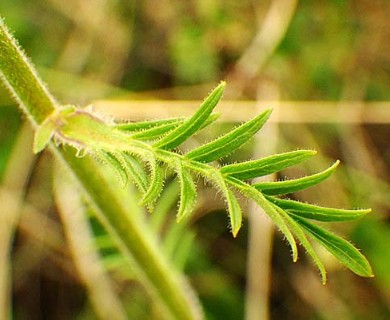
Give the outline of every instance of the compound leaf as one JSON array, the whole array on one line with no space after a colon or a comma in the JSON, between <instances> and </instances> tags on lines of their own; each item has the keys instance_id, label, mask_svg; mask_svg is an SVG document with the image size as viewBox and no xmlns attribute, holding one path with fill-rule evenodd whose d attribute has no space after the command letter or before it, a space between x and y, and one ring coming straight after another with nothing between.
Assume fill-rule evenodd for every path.
<instances>
[{"instance_id":1,"label":"compound leaf","mask_svg":"<svg viewBox=\"0 0 390 320\"><path fill-rule=\"evenodd\" d=\"M223 81L205 100L198 111L188 119L180 118L113 126L102 118L83 110L78 110L72 106L63 108L48 120L52 124L39 133L35 148L40 151L51 138L52 131L59 142L73 146L79 151L99 157L115 169L124 184L130 177L143 194L141 204L151 209L162 191L165 177L163 165L175 170L180 184L180 199L177 220L182 220L192 212L196 203L197 190L192 175L196 174L213 183L222 193L226 200L233 236L237 236L242 224L242 210L236 195L237 191L246 198L254 200L274 222L290 244L294 262L299 258L295 236L300 241L319 269L324 283L326 279L325 269L308 240L306 234L319 241L345 265L359 275L368 276L372 273L368 262L350 243L311 223L307 219L329 222L338 221L348 221L357 219L371 211L366 209L354 210L332 209L271 196L298 191L317 184L329 177L334 171L338 162L322 172L298 179L276 182L260 182L252 185L246 180L276 172L305 161L317 153L312 150L300 150L273 155L262 159L227 165L219 168L208 163L226 156L239 148L258 132L270 116L271 110L266 110L256 117L217 139L195 149L184 155L170 150L176 147L217 118L212 112L222 95L225 85ZM149 172L145 172L145 163L149 168ZM174 235L176 229L171 229Z\"/></svg>"}]
</instances>

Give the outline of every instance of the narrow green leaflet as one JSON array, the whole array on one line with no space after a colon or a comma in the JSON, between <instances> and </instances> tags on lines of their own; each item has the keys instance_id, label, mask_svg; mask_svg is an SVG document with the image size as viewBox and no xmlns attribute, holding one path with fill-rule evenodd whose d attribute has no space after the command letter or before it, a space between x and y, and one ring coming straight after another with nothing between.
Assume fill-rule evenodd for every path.
<instances>
[{"instance_id":1,"label":"narrow green leaflet","mask_svg":"<svg viewBox=\"0 0 390 320\"><path fill-rule=\"evenodd\" d=\"M325 284L327 280L326 271L324 266L320 259L314 250L311 244L308 240L304 232L297 222L279 207L275 206L275 208L281 215L287 223L293 233L305 249L307 254L311 257L314 263L319 270L322 278L322 283Z\"/></svg>"},{"instance_id":2,"label":"narrow green leaflet","mask_svg":"<svg viewBox=\"0 0 390 320\"><path fill-rule=\"evenodd\" d=\"M230 190L225 181L218 171L212 177L212 181L216 182L216 185L222 192L226 200L228 207L228 211L230 219L232 233L234 237L236 237L241 227L242 223L242 211L239 203L234 193Z\"/></svg>"},{"instance_id":3,"label":"narrow green leaflet","mask_svg":"<svg viewBox=\"0 0 390 320\"><path fill-rule=\"evenodd\" d=\"M223 157L231 153L242 146L259 131L268 119L272 111L270 109L265 111L253 119L243 124L232 131L215 140L210 142L187 153L186 157L196 161L199 161L207 163Z\"/></svg>"},{"instance_id":4,"label":"narrow green leaflet","mask_svg":"<svg viewBox=\"0 0 390 320\"><path fill-rule=\"evenodd\" d=\"M102 162L109 164L115 171L118 175L122 184L124 187L127 183L128 179L127 171L122 161L115 155L111 153L102 151L96 154L96 156L102 160Z\"/></svg>"},{"instance_id":5,"label":"narrow green leaflet","mask_svg":"<svg viewBox=\"0 0 390 320\"><path fill-rule=\"evenodd\" d=\"M279 229L284 235L289 243L291 248L294 262L298 259L298 252L296 243L294 238L285 221L278 211L275 209L274 205L270 202L257 190L251 186L240 180L233 177L227 177L228 183L234 187L240 192L247 197L255 201L265 212L272 220Z\"/></svg>"},{"instance_id":6,"label":"narrow green leaflet","mask_svg":"<svg viewBox=\"0 0 390 320\"><path fill-rule=\"evenodd\" d=\"M199 130L201 129L204 123L208 118L213 110L221 99L226 83L222 81L211 93L205 100L200 107L190 119L186 121L154 144L154 147L169 150L175 148L192 136Z\"/></svg>"},{"instance_id":7,"label":"narrow green leaflet","mask_svg":"<svg viewBox=\"0 0 390 320\"><path fill-rule=\"evenodd\" d=\"M321 172L311 175L296 179L287 180L283 181L265 182L261 182L253 184L253 187L265 194L270 195L282 195L299 191L310 187L320 183L330 177L334 172L340 161L336 161L332 166Z\"/></svg>"},{"instance_id":8,"label":"narrow green leaflet","mask_svg":"<svg viewBox=\"0 0 390 320\"><path fill-rule=\"evenodd\" d=\"M236 237L241 227L242 223L242 211L239 203L236 197L232 191L228 189L226 189L222 191L224 191L224 195L226 199L228 205L228 209L233 237Z\"/></svg>"},{"instance_id":9,"label":"narrow green leaflet","mask_svg":"<svg viewBox=\"0 0 390 320\"><path fill-rule=\"evenodd\" d=\"M182 117L180 118L176 118L166 119L156 120L146 121L134 122L120 123L115 126L116 128L124 131L133 132L143 131L144 130L154 128L163 127L167 125L172 125L174 126L183 123L186 119Z\"/></svg>"},{"instance_id":10,"label":"narrow green leaflet","mask_svg":"<svg viewBox=\"0 0 390 320\"><path fill-rule=\"evenodd\" d=\"M164 174L163 169L161 164L156 161L154 157L151 156L149 160L148 158L148 162L150 169L151 173L151 177L149 183L149 187L148 189L141 200L140 204L143 205L148 205L146 204L152 205L159 197L162 191L164 183Z\"/></svg>"},{"instance_id":11,"label":"narrow green leaflet","mask_svg":"<svg viewBox=\"0 0 390 320\"><path fill-rule=\"evenodd\" d=\"M319 242L331 253L336 257L338 261L353 272L360 276L365 277L372 277L373 275L372 269L369 263L365 257L361 254L359 250L354 247L351 243L332 233L316 225L311 223L305 219L294 215L294 218L300 226L302 226L313 238Z\"/></svg>"},{"instance_id":12,"label":"narrow green leaflet","mask_svg":"<svg viewBox=\"0 0 390 320\"><path fill-rule=\"evenodd\" d=\"M169 123L159 126L155 126L151 128L141 131L132 135L132 138L143 140L155 140L162 137L163 136L174 129L179 125L185 121L183 119L183 121L176 123ZM216 113L215 114L211 114L207 119L202 125L199 130L200 130L207 126L216 120L220 116L218 115L220 114Z\"/></svg>"},{"instance_id":13,"label":"narrow green leaflet","mask_svg":"<svg viewBox=\"0 0 390 320\"><path fill-rule=\"evenodd\" d=\"M146 140L152 140L157 139L161 137L165 134L171 131L177 127L181 123L169 123L159 126L157 126L143 130L131 135L131 137L135 139Z\"/></svg>"},{"instance_id":14,"label":"narrow green leaflet","mask_svg":"<svg viewBox=\"0 0 390 320\"><path fill-rule=\"evenodd\" d=\"M147 175L145 171L143 166L138 159L131 155L127 153L123 153L122 155L126 164L127 173L131 179L135 184L140 191L144 194L147 192L148 186L148 182Z\"/></svg>"},{"instance_id":15,"label":"narrow green leaflet","mask_svg":"<svg viewBox=\"0 0 390 320\"><path fill-rule=\"evenodd\" d=\"M310 158L316 154L316 151L312 150L298 150L294 151L270 156L257 160L243 162L235 164L228 165L221 168L221 172L224 174L230 175L242 180L249 179L266 175L277 172L288 167L295 165L304 161Z\"/></svg>"},{"instance_id":16,"label":"narrow green leaflet","mask_svg":"<svg viewBox=\"0 0 390 320\"><path fill-rule=\"evenodd\" d=\"M194 209L197 195L196 191L196 187L190 172L187 168L183 167L181 161L176 161L178 162L175 167L180 184L180 194L179 207L177 215L177 221L180 221L191 213Z\"/></svg>"},{"instance_id":17,"label":"narrow green leaflet","mask_svg":"<svg viewBox=\"0 0 390 320\"><path fill-rule=\"evenodd\" d=\"M353 210L322 207L297 201L285 199L280 199L269 196L265 197L274 203L281 208L285 210L289 213L292 213L298 216L315 220L320 221L331 222L352 221L360 218L365 215L371 211L370 209L351 209Z\"/></svg>"}]
</instances>

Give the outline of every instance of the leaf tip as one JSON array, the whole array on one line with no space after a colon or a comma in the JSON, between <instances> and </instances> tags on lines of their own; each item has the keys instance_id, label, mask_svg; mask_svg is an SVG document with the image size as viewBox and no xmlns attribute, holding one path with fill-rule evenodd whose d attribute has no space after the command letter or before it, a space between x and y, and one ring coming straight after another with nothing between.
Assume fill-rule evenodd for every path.
<instances>
[{"instance_id":1,"label":"leaf tip","mask_svg":"<svg viewBox=\"0 0 390 320\"><path fill-rule=\"evenodd\" d=\"M372 209L371 208L367 208L365 209L359 209L355 210L358 211L360 213L359 218L362 217L363 217L372 212Z\"/></svg>"},{"instance_id":2,"label":"leaf tip","mask_svg":"<svg viewBox=\"0 0 390 320\"><path fill-rule=\"evenodd\" d=\"M239 227L232 228L231 233L232 231L233 238L236 238L241 227L242 226L237 226Z\"/></svg>"},{"instance_id":3,"label":"leaf tip","mask_svg":"<svg viewBox=\"0 0 390 320\"><path fill-rule=\"evenodd\" d=\"M266 109L259 115L259 117L264 118L267 120L268 120L273 111L273 109L274 108L270 107Z\"/></svg>"},{"instance_id":4,"label":"leaf tip","mask_svg":"<svg viewBox=\"0 0 390 320\"><path fill-rule=\"evenodd\" d=\"M211 94L215 93L218 97L218 101L220 100L225 90L226 86L226 81L222 80L214 90L213 90Z\"/></svg>"},{"instance_id":5,"label":"leaf tip","mask_svg":"<svg viewBox=\"0 0 390 320\"><path fill-rule=\"evenodd\" d=\"M296 248L292 247L292 254L293 262L297 262L298 258L298 252Z\"/></svg>"},{"instance_id":6,"label":"leaf tip","mask_svg":"<svg viewBox=\"0 0 390 320\"><path fill-rule=\"evenodd\" d=\"M366 277L370 278L374 278L375 276L375 275L372 271L371 269L371 273Z\"/></svg>"},{"instance_id":7,"label":"leaf tip","mask_svg":"<svg viewBox=\"0 0 390 320\"><path fill-rule=\"evenodd\" d=\"M365 260L365 264L364 269L359 272L353 271L360 276L368 278L372 278L375 277L373 270L371 266L371 265L368 260L364 258Z\"/></svg>"},{"instance_id":8,"label":"leaf tip","mask_svg":"<svg viewBox=\"0 0 390 320\"><path fill-rule=\"evenodd\" d=\"M341 163L340 160L337 160L325 171L329 172L329 175L333 174L337 168L340 164Z\"/></svg>"},{"instance_id":9,"label":"leaf tip","mask_svg":"<svg viewBox=\"0 0 390 320\"><path fill-rule=\"evenodd\" d=\"M302 154L308 157L311 157L317 155L317 150L313 149L298 149L297 152L302 152Z\"/></svg>"},{"instance_id":10,"label":"leaf tip","mask_svg":"<svg viewBox=\"0 0 390 320\"><path fill-rule=\"evenodd\" d=\"M327 272L325 268L320 261L320 265L318 265L316 266L320 269L319 270L321 278L321 281L322 285L326 285L327 283Z\"/></svg>"},{"instance_id":11,"label":"leaf tip","mask_svg":"<svg viewBox=\"0 0 390 320\"><path fill-rule=\"evenodd\" d=\"M226 82L227 81L224 80L220 81L220 82L218 86L219 87L223 88L223 90L226 86Z\"/></svg>"},{"instance_id":12,"label":"leaf tip","mask_svg":"<svg viewBox=\"0 0 390 320\"><path fill-rule=\"evenodd\" d=\"M215 88L216 89L213 89L211 94L215 93L215 94L219 95L219 99L218 100L220 99L226 87L226 81L222 80Z\"/></svg>"}]
</instances>

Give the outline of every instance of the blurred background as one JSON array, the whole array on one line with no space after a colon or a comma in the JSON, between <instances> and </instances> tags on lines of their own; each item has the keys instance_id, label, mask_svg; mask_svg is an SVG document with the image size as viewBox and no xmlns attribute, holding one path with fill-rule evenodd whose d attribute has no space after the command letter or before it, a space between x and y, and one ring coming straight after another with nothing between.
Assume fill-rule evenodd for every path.
<instances>
[{"instance_id":1,"label":"blurred background","mask_svg":"<svg viewBox=\"0 0 390 320\"><path fill-rule=\"evenodd\" d=\"M317 158L276 178L295 177L325 169L336 159L343 161L335 175L322 185L297 195L301 200L336 207L372 207L373 213L358 222L332 225L332 230L346 237L359 247L372 264L376 278L368 279L360 278L341 267L325 253L320 252L329 271L329 283L323 287L317 272L302 252L298 262L293 264L286 241L276 231L272 240L265 235L267 252L258 251L247 217L238 237L233 239L228 228L228 219L217 196L205 187L195 217L186 230L192 243L181 265L199 294L208 319L244 319L249 282L263 276L270 281L266 299L270 319L390 319L390 313L390 164L390 2L386 0L303 1L291 0L256 1L208 0L171 1L91 0L0 0L0 12L54 95L62 102L85 106L90 104L119 118L157 118L163 115L179 116L193 110L193 105L182 101L200 101L220 80L227 80L228 86L219 110L222 114L221 121L212 129L199 135L193 144L206 140L244 120L251 118L264 107L274 107L272 121L257 140L225 161L233 161L300 148L318 149ZM0 174L2 189L9 192L8 202L1 204L6 211L16 202L20 211L12 252L13 286L12 290L15 319L94 319L84 288L76 271L52 195L50 155L44 154L34 158L31 154L31 133L5 88L0 88ZM103 259L129 309L142 299L143 292L113 259ZM249 256L266 261L270 257L271 270L251 268L247 261ZM143 307L132 309L134 319L147 319ZM265 222L256 232L266 235L273 232ZM94 235L102 235L101 226L91 218ZM172 188L164 199L169 203L178 191ZM109 256L111 251L100 244L103 257ZM175 204L172 200L170 217L174 217ZM137 103L142 100L142 109Z\"/></svg>"}]
</instances>

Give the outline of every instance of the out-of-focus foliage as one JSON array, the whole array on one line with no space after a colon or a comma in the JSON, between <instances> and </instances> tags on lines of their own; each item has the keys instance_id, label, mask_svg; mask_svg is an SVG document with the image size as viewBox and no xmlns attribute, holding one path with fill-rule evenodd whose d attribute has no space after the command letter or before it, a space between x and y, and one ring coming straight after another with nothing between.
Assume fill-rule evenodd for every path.
<instances>
[{"instance_id":1,"label":"out-of-focus foliage","mask_svg":"<svg viewBox=\"0 0 390 320\"><path fill-rule=\"evenodd\" d=\"M245 89L237 98L260 99L257 92L264 92L264 99L273 99L265 88L272 87L283 100L352 100L363 101L390 100L390 2L385 0L371 1L299 1L284 38L254 78L248 79L237 71L237 62L247 49L258 32L273 1L193 0L189 1L37 0L1 0L0 11L56 96L65 101L84 105L96 98L124 96L131 98L203 98L213 83L225 78ZM271 299L271 318L276 319L290 318L297 319L387 319L390 313L389 274L390 269L389 220L390 203L389 199L390 125L322 125L286 124L280 126L279 152L297 148L315 148L321 154L344 161L335 178L312 190L296 195L302 200L339 207L370 206L374 209L370 221L365 220L347 228L339 227L340 234L352 234L354 241L373 263L376 280L363 280L348 274L329 258L328 269L333 269L330 284L322 288L312 269L303 267L304 261L292 265L283 241L277 237L274 245ZM247 222L237 240L231 239L224 214L214 211L222 207L206 185L194 227L197 235L186 266L186 271L200 295L209 319L237 319L242 317L244 307L246 242ZM74 273L65 244L57 251L43 249L22 222L13 252L14 272L19 279L14 288L16 315L33 314L52 316L61 311L87 317L89 306L85 306L84 291ZM10 152L20 121L5 90L0 88L0 177ZM30 178L26 198L33 204L39 202L35 191L47 178L39 161ZM125 277L119 277L118 284L125 294L137 292L143 301L143 292ZM316 163L311 162L305 172L319 172L331 162L326 158ZM243 149L240 159L251 157L251 146ZM301 177L303 172L290 170L284 173L290 177ZM331 301L338 306L330 310L323 301ZM58 219L54 209L47 210L53 219ZM304 290L298 285L303 277L306 285ZM233 86L225 98L236 93Z\"/></svg>"}]
</instances>

